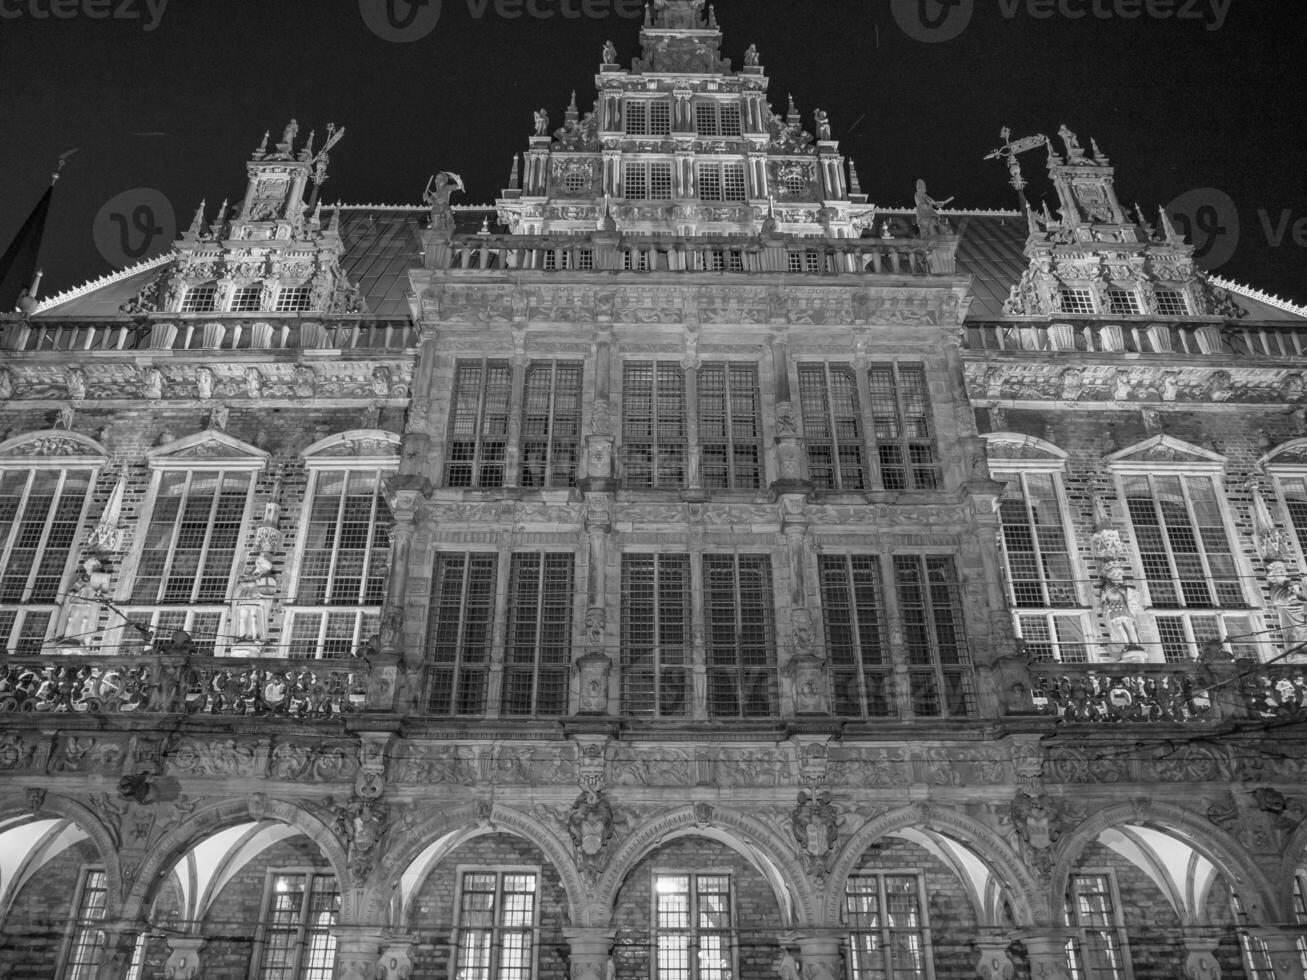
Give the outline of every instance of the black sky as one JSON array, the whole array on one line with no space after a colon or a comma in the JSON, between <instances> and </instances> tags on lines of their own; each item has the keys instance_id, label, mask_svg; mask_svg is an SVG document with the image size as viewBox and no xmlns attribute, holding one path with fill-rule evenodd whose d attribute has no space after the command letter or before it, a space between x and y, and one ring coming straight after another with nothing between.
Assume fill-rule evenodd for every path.
<instances>
[{"instance_id":1,"label":"black sky","mask_svg":"<svg viewBox=\"0 0 1307 980\"><path fill-rule=\"evenodd\" d=\"M0 246L6 244L41 195L58 155L77 146L57 190L43 253L44 295L111 270L95 240L95 218L106 202L125 191L147 187L167 198L184 228L198 203L243 195L245 162L267 128L277 134L292 115L300 121L302 137L333 122L349 131L335 151L324 198L352 203L415 203L434 169L460 171L470 192L455 203L490 203L506 181L513 153L524 150L534 108L544 104L558 125L572 88L589 109L602 42L613 39L625 64L638 53L638 19L561 17L582 0L534 0L554 17L504 19L482 0L446 0L436 29L416 44L386 42L366 26L356 0L168 0L154 30L146 0L54 0L75 16L40 18L53 0L0 0ZM825 108L872 201L902 207L921 176L936 198L955 196L958 207L1011 207L1015 200L1001 163L981 161L1005 124L1019 137L1069 124L1087 146L1094 136L1115 166L1122 202L1154 207L1195 189L1214 188L1232 200L1240 231L1233 256L1219 272L1307 303L1307 248L1294 243L1293 222L1307 221L1307 86L1301 50L1307 13L1303 0L976 0L971 24L953 41L924 44L901 29L888 0L715 0L729 55L739 65L744 47L756 42L772 82L772 104L781 110L792 91L810 130L813 107ZM1035 195L1048 194L1041 151L1025 156ZM1217 243L1233 242L1233 223L1216 198ZM97 3L138 17L92 19ZM1158 5L1195 16L1154 19ZM1213 4L1230 7L1218 30ZM913 0L935 14L940 0ZM592 9L612 9L608 0L589 0ZM1058 6L1087 15L1068 19Z\"/></svg>"}]
</instances>

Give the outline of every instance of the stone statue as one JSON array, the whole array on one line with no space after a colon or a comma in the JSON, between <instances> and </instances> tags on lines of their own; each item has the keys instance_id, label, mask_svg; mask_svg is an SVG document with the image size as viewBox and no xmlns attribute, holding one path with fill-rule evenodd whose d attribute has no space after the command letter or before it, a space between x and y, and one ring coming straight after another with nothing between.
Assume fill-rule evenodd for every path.
<instances>
[{"instance_id":1,"label":"stone statue","mask_svg":"<svg viewBox=\"0 0 1307 980\"><path fill-rule=\"evenodd\" d=\"M296 119L292 118L285 128L282 142L289 146L293 143L299 131L299 127Z\"/></svg>"},{"instance_id":2,"label":"stone statue","mask_svg":"<svg viewBox=\"0 0 1307 980\"><path fill-rule=\"evenodd\" d=\"M605 65L615 65L617 58L617 50L614 44L610 40L605 42L602 52L602 63Z\"/></svg>"},{"instance_id":3,"label":"stone statue","mask_svg":"<svg viewBox=\"0 0 1307 980\"><path fill-rule=\"evenodd\" d=\"M196 371L196 381L198 397L203 400L211 399L214 393L215 383L215 377L214 373L210 368L204 367L199 367Z\"/></svg>"},{"instance_id":4,"label":"stone statue","mask_svg":"<svg viewBox=\"0 0 1307 980\"><path fill-rule=\"evenodd\" d=\"M760 56L756 45L752 44L746 49L744 56L744 67L758 67L760 64Z\"/></svg>"},{"instance_id":5,"label":"stone statue","mask_svg":"<svg viewBox=\"0 0 1307 980\"><path fill-rule=\"evenodd\" d=\"M261 643L267 640L272 601L276 595L278 584L274 574L272 561L266 555L259 555L255 560L254 571L239 580L236 591L235 604L235 635L241 640L253 640Z\"/></svg>"},{"instance_id":6,"label":"stone statue","mask_svg":"<svg viewBox=\"0 0 1307 980\"><path fill-rule=\"evenodd\" d=\"M430 209L431 228L449 231L453 229L453 216L451 202L452 194L456 191L462 192L465 190L461 175L449 172L439 172L431 177L423 196L423 201Z\"/></svg>"},{"instance_id":7,"label":"stone statue","mask_svg":"<svg viewBox=\"0 0 1307 980\"><path fill-rule=\"evenodd\" d=\"M1114 641L1126 644L1126 653L1143 654L1140 646L1137 618L1142 609L1137 590L1125 583L1126 566L1122 560L1109 560L1105 565L1100 583L1100 608L1109 625Z\"/></svg>"},{"instance_id":8,"label":"stone statue","mask_svg":"<svg viewBox=\"0 0 1307 980\"><path fill-rule=\"evenodd\" d=\"M549 115L546 109L541 108L534 111L535 136L547 136L549 131Z\"/></svg>"},{"instance_id":9,"label":"stone statue","mask_svg":"<svg viewBox=\"0 0 1307 980\"><path fill-rule=\"evenodd\" d=\"M97 629L102 598L110 593L110 574L104 571L100 560L91 556L81 563L68 587L60 612L57 633L61 646L89 646L91 637Z\"/></svg>"},{"instance_id":10,"label":"stone statue","mask_svg":"<svg viewBox=\"0 0 1307 980\"><path fill-rule=\"evenodd\" d=\"M1300 581L1291 578L1284 561L1273 561L1267 565L1270 604L1278 610L1282 634L1282 641L1286 649L1307 642L1307 592Z\"/></svg>"},{"instance_id":11,"label":"stone statue","mask_svg":"<svg viewBox=\"0 0 1307 980\"><path fill-rule=\"evenodd\" d=\"M819 108L814 111L816 130L816 136L819 141L829 141L831 138L831 128L828 114L823 110Z\"/></svg>"},{"instance_id":12,"label":"stone statue","mask_svg":"<svg viewBox=\"0 0 1307 980\"><path fill-rule=\"evenodd\" d=\"M949 233L950 229L947 221L939 216L937 209L948 205L954 199L951 197L939 202L928 195L925 181L919 179L916 184L915 200L916 218L920 237L926 238Z\"/></svg>"},{"instance_id":13,"label":"stone statue","mask_svg":"<svg viewBox=\"0 0 1307 980\"><path fill-rule=\"evenodd\" d=\"M1084 158L1084 151L1075 133L1070 130L1065 124L1062 124L1058 132L1059 136L1065 144L1066 148L1068 161L1074 161Z\"/></svg>"}]
</instances>

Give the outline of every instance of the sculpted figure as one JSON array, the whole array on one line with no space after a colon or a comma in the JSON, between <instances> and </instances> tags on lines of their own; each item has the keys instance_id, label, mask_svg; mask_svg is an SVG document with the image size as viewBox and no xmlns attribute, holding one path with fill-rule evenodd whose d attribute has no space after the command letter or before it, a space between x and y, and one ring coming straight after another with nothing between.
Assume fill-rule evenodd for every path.
<instances>
[{"instance_id":1,"label":"sculpted figure","mask_svg":"<svg viewBox=\"0 0 1307 980\"><path fill-rule=\"evenodd\" d=\"M758 67L760 63L760 56L756 45L751 44L746 50L744 56L744 67Z\"/></svg>"},{"instance_id":2,"label":"sculpted figure","mask_svg":"<svg viewBox=\"0 0 1307 980\"><path fill-rule=\"evenodd\" d=\"M98 627L101 597L108 595L110 590L110 577L98 559L91 557L82 562L69 585L60 612L57 634L61 639L61 645L89 646L91 637Z\"/></svg>"},{"instance_id":3,"label":"sculpted figure","mask_svg":"<svg viewBox=\"0 0 1307 980\"><path fill-rule=\"evenodd\" d=\"M454 191L464 191L464 185L460 175L449 172L441 172L432 176L423 195L423 201L430 209L431 225L432 229L453 229L453 218L450 200Z\"/></svg>"},{"instance_id":4,"label":"sculpted figure","mask_svg":"<svg viewBox=\"0 0 1307 980\"><path fill-rule=\"evenodd\" d=\"M1127 652L1137 651L1141 652L1137 618L1142 609L1137 590L1125 583L1125 563L1119 560L1111 560L1106 564L1100 584L1100 607L1109 625L1114 640L1126 644Z\"/></svg>"},{"instance_id":5,"label":"sculpted figure","mask_svg":"<svg viewBox=\"0 0 1307 980\"><path fill-rule=\"evenodd\" d=\"M235 634L241 640L265 641L268 637L268 630L272 601L277 592L277 583L271 560L261 554L255 560L255 567L252 573L241 578L237 585L235 604L236 621Z\"/></svg>"},{"instance_id":6,"label":"sculpted figure","mask_svg":"<svg viewBox=\"0 0 1307 980\"><path fill-rule=\"evenodd\" d=\"M829 141L831 138L831 128L828 115L823 109L815 109L815 118L817 137L818 141Z\"/></svg>"},{"instance_id":7,"label":"sculpted figure","mask_svg":"<svg viewBox=\"0 0 1307 980\"><path fill-rule=\"evenodd\" d=\"M939 216L936 209L952 203L953 197L940 201L934 200L928 195L925 181L919 179L916 184L915 200L916 218L920 236L924 238L940 234L947 234L950 230L947 221Z\"/></svg>"},{"instance_id":8,"label":"sculpted figure","mask_svg":"<svg viewBox=\"0 0 1307 980\"><path fill-rule=\"evenodd\" d=\"M549 129L549 115L546 109L541 108L534 111L535 136L547 136Z\"/></svg>"},{"instance_id":9,"label":"sculpted figure","mask_svg":"<svg viewBox=\"0 0 1307 980\"><path fill-rule=\"evenodd\" d=\"M605 43L602 53L602 63L605 65L615 65L617 58L617 50L614 44L610 40Z\"/></svg>"}]
</instances>

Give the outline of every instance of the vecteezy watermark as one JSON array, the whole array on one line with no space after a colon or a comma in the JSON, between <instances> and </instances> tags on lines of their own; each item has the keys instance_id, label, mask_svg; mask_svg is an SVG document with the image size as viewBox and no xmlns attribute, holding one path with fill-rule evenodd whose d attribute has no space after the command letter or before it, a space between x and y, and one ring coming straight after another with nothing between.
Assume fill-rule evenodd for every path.
<instances>
[{"instance_id":1,"label":"vecteezy watermark","mask_svg":"<svg viewBox=\"0 0 1307 980\"><path fill-rule=\"evenodd\" d=\"M29 18L35 20L57 19L68 20L83 17L89 19L142 20L142 31L149 32L155 30L160 24L169 0L0 0L0 19L12 19Z\"/></svg>"},{"instance_id":2,"label":"vecteezy watermark","mask_svg":"<svg viewBox=\"0 0 1307 980\"><path fill-rule=\"evenodd\" d=\"M1238 210L1232 198L1224 192L1214 188L1199 188L1180 195L1167 204L1165 209L1175 228L1194 249L1194 258L1206 270L1215 271L1227 263L1233 256L1238 246L1241 228Z\"/></svg>"},{"instance_id":3,"label":"vecteezy watermark","mask_svg":"<svg viewBox=\"0 0 1307 980\"><path fill-rule=\"evenodd\" d=\"M606 19L612 17L636 20L644 17L646 0L465 0L468 12L476 20L491 17L508 20L526 18L538 20L563 19ZM397 43L412 43L427 37L436 27L441 17L445 0L359 0L360 15L367 26L381 39Z\"/></svg>"},{"instance_id":4,"label":"vecteezy watermark","mask_svg":"<svg viewBox=\"0 0 1307 980\"><path fill-rule=\"evenodd\" d=\"M1224 26L1234 0L996 0L999 15L1009 21L1023 15L1034 20L1064 19L1073 21L1086 19L1131 21L1140 19L1202 22L1208 31L1218 31ZM891 12L900 29L911 38L928 43L946 42L959 37L969 25L974 13L974 0L891 0Z\"/></svg>"},{"instance_id":5,"label":"vecteezy watermark","mask_svg":"<svg viewBox=\"0 0 1307 980\"><path fill-rule=\"evenodd\" d=\"M104 204L95 217L92 230L93 239L101 256L115 268L123 268L159 254L170 248L178 235L175 212L169 200L156 189L141 187L119 193Z\"/></svg>"}]
</instances>

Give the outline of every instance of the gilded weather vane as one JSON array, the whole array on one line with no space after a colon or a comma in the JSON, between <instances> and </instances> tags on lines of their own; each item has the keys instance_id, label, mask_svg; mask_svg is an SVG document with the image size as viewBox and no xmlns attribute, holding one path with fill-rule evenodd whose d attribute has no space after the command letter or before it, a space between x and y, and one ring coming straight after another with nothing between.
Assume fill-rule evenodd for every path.
<instances>
[{"instance_id":1,"label":"gilded weather vane","mask_svg":"<svg viewBox=\"0 0 1307 980\"><path fill-rule=\"evenodd\" d=\"M1011 139L1011 130L1005 126L999 135L1004 142L1003 146L992 151L984 157L985 160L1002 159L1006 161L1011 178L1010 184L1017 191L1023 213L1029 208L1024 191L1027 183L1022 172L1018 158L1019 154L1038 147L1047 145L1048 140L1045 135L1039 134L1013 141Z\"/></svg>"}]
</instances>

